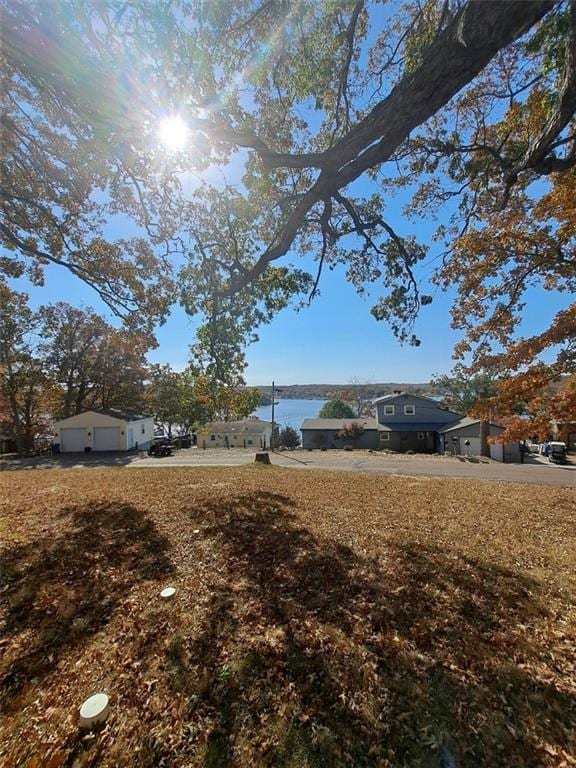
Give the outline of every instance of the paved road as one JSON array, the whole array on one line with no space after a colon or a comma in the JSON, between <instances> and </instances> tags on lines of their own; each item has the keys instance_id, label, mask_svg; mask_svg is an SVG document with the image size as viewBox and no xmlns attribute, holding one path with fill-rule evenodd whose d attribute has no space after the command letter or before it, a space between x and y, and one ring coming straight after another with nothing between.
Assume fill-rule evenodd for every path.
<instances>
[{"instance_id":1,"label":"paved road","mask_svg":"<svg viewBox=\"0 0 576 768\"><path fill-rule=\"evenodd\" d=\"M296 452L270 454L273 465L298 469L316 469L415 476L457 477L523 483L545 484L576 487L576 466L558 466L534 459L527 464L475 463L450 457L393 457L381 454L370 454L366 451L346 452L341 451L311 452L300 451ZM234 449L230 450L182 451L177 455L163 459L142 458L132 463L130 467L155 466L238 466L254 462L253 452Z\"/></svg>"},{"instance_id":2,"label":"paved road","mask_svg":"<svg viewBox=\"0 0 576 768\"><path fill-rule=\"evenodd\" d=\"M374 474L449 477L576 487L576 466L563 466L553 465L542 459L531 458L527 464L474 463L450 457L391 456L363 451L346 452L342 451L300 451L272 454L271 459L274 465L298 469L352 471ZM113 454L108 453L39 458L24 460L0 461L0 470L17 469L41 469L60 468L125 467L129 468L179 466L187 467L236 466L254 463L254 452L240 449L224 450L215 449L205 450L191 449L179 451L175 456L159 459L131 453Z\"/></svg>"}]
</instances>

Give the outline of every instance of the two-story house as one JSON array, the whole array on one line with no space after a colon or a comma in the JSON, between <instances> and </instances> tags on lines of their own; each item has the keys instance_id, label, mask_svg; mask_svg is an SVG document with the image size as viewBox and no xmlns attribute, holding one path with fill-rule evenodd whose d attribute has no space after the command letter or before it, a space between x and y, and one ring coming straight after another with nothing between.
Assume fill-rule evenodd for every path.
<instances>
[{"instance_id":1,"label":"two-story house","mask_svg":"<svg viewBox=\"0 0 576 768\"><path fill-rule=\"evenodd\" d=\"M457 423L463 416L440 406L436 400L423 396L405 393L396 393L379 398L375 401L378 430L379 447L399 452L410 450L420 453L441 452L444 446L440 438L440 431L449 424Z\"/></svg>"},{"instance_id":2,"label":"two-story house","mask_svg":"<svg viewBox=\"0 0 576 768\"><path fill-rule=\"evenodd\" d=\"M433 398L408 393L396 392L375 400L376 419L361 420L306 419L301 427L304 448L342 448L347 442L340 437L340 432L346 424L355 421L361 423L364 430L357 444L357 448L388 449L395 452L436 453L455 453L461 455L477 455L481 453L480 421L460 414L443 407ZM495 424L488 424L485 436L494 437L502 432L503 428Z\"/></svg>"}]
</instances>

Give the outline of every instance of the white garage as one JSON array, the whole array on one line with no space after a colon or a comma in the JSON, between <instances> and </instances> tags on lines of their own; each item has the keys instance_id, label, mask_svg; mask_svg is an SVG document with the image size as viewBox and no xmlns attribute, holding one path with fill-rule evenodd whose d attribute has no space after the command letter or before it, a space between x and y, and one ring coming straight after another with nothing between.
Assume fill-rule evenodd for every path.
<instances>
[{"instance_id":1,"label":"white garage","mask_svg":"<svg viewBox=\"0 0 576 768\"><path fill-rule=\"evenodd\" d=\"M82 452L139 450L148 448L154 436L154 422L152 417L132 412L113 409L93 409L57 422L54 426L53 443L58 445L61 453L77 453Z\"/></svg>"}]
</instances>

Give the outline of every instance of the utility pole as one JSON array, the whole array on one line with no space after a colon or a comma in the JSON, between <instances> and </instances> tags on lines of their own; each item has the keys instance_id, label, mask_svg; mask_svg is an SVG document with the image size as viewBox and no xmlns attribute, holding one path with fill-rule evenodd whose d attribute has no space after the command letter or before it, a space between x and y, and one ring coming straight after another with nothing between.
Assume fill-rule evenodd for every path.
<instances>
[{"instance_id":1,"label":"utility pole","mask_svg":"<svg viewBox=\"0 0 576 768\"><path fill-rule=\"evenodd\" d=\"M275 407L278 403L275 402L275 398L276 392L281 393L283 390L275 388L275 384L272 380L272 412L271 416L272 424L272 432L270 444L270 448L273 452L275 448Z\"/></svg>"},{"instance_id":2,"label":"utility pole","mask_svg":"<svg viewBox=\"0 0 576 768\"><path fill-rule=\"evenodd\" d=\"M272 427L272 431L270 441L270 448L273 452L274 448L275 421L275 385L273 380L272 382L272 409L271 413Z\"/></svg>"}]
</instances>

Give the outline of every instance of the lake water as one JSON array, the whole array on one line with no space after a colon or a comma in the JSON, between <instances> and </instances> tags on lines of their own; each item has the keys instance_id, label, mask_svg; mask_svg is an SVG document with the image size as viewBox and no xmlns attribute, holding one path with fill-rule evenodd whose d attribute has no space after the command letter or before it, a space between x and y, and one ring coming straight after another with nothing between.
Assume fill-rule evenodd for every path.
<instances>
[{"instance_id":1,"label":"lake water","mask_svg":"<svg viewBox=\"0 0 576 768\"><path fill-rule=\"evenodd\" d=\"M275 422L282 428L286 426L290 426L299 431L304 418L317 418L319 412L326 400L285 399L287 400L277 400L278 404L275 408ZM271 421L271 405L259 407L253 414L265 421Z\"/></svg>"}]
</instances>

